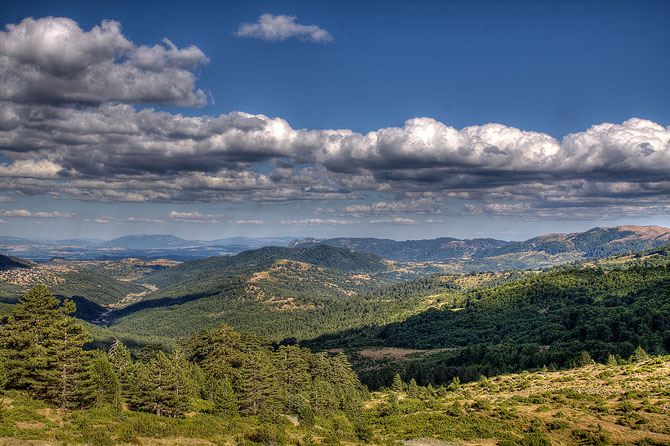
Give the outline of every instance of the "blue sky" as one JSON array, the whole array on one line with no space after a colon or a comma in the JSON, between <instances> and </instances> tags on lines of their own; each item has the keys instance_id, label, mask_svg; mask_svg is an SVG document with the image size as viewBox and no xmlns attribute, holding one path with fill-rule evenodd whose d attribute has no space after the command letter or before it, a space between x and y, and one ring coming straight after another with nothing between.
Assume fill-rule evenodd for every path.
<instances>
[{"instance_id":1,"label":"blue sky","mask_svg":"<svg viewBox=\"0 0 670 446\"><path fill-rule=\"evenodd\" d=\"M543 233L627 223L670 225L670 81L670 6L669 2L276 2L31 2L0 2L0 18L7 27L0 37L0 79L10 86L0 98L0 231L4 235L107 238L132 233L171 233L188 238L279 235L310 236L366 235L401 239L445 236L520 239ZM70 21L47 20L48 15Z\"/></svg>"}]
</instances>

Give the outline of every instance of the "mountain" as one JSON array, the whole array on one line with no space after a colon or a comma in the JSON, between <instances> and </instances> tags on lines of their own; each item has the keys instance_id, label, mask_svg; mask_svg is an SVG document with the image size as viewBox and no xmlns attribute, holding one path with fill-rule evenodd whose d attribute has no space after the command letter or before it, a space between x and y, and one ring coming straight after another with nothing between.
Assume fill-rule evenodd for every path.
<instances>
[{"instance_id":1,"label":"mountain","mask_svg":"<svg viewBox=\"0 0 670 446\"><path fill-rule=\"evenodd\" d=\"M285 247L294 239L291 237L272 237L260 238L238 237L231 237L227 238L223 238L204 242L203 243L214 246L243 246L251 248L259 248L265 246L281 246Z\"/></svg>"},{"instance_id":2,"label":"mountain","mask_svg":"<svg viewBox=\"0 0 670 446\"><path fill-rule=\"evenodd\" d=\"M367 253L324 245L295 249L280 247L266 247L255 250L249 250L233 256L220 256L188 261L169 269L160 271L143 279L145 283L150 283L161 288L182 281L195 274L218 270L222 270L245 265L260 264L283 259L308 263L318 266L338 269L344 271L365 273L385 271L387 267L381 258Z\"/></svg>"},{"instance_id":3,"label":"mountain","mask_svg":"<svg viewBox=\"0 0 670 446\"><path fill-rule=\"evenodd\" d=\"M594 228L584 232L564 234L547 234L524 241L510 242L492 239L465 239L443 238L424 240L395 241L386 239L361 238L306 239L293 241L288 247L305 247L321 245L328 245L354 249L374 254L386 259L402 261L451 263L462 271L536 268L554 265L590 257L602 257L625 252L647 249L670 242L670 229L657 226L637 226L630 225L608 228Z\"/></svg>"},{"instance_id":4,"label":"mountain","mask_svg":"<svg viewBox=\"0 0 670 446\"><path fill-rule=\"evenodd\" d=\"M100 247L111 248L120 248L137 250L142 249L160 249L182 247L200 246L201 242L195 241L188 241L172 235L151 235L143 234L141 235L130 235L117 238L99 245Z\"/></svg>"},{"instance_id":5,"label":"mountain","mask_svg":"<svg viewBox=\"0 0 670 446\"><path fill-rule=\"evenodd\" d=\"M413 262L436 261L446 261L473 257L476 252L486 249L491 249L505 246L508 242L488 238L461 240L453 238L445 237L436 239L397 241L388 239L366 238L346 238L294 240L288 247L308 247L322 244L357 250L374 254L386 259Z\"/></svg>"}]
</instances>

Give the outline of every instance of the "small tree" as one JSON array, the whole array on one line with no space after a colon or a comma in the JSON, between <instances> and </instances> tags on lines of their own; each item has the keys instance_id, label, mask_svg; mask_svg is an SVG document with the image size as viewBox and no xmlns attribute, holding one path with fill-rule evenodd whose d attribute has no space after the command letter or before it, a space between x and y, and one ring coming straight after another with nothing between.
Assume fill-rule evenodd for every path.
<instances>
[{"instance_id":1,"label":"small tree","mask_svg":"<svg viewBox=\"0 0 670 446\"><path fill-rule=\"evenodd\" d=\"M419 396L419 388L415 379L413 378L412 378L409 383L407 396L409 397L407 398L418 398Z\"/></svg>"},{"instance_id":2,"label":"small tree","mask_svg":"<svg viewBox=\"0 0 670 446\"><path fill-rule=\"evenodd\" d=\"M630 359L631 362L638 362L643 361L649 359L649 357L645 350L640 346L638 346L634 352Z\"/></svg>"},{"instance_id":3,"label":"small tree","mask_svg":"<svg viewBox=\"0 0 670 446\"><path fill-rule=\"evenodd\" d=\"M610 367L613 367L618 365L617 359L616 358L613 354L609 354L607 358L606 365Z\"/></svg>"},{"instance_id":4,"label":"small tree","mask_svg":"<svg viewBox=\"0 0 670 446\"><path fill-rule=\"evenodd\" d=\"M578 364L581 367L592 365L594 362L591 357L589 353L586 351L582 351L580 354Z\"/></svg>"},{"instance_id":5,"label":"small tree","mask_svg":"<svg viewBox=\"0 0 670 446\"><path fill-rule=\"evenodd\" d=\"M393 378L391 388L394 392L399 393L403 391L404 384L399 374L397 373L396 373Z\"/></svg>"}]
</instances>

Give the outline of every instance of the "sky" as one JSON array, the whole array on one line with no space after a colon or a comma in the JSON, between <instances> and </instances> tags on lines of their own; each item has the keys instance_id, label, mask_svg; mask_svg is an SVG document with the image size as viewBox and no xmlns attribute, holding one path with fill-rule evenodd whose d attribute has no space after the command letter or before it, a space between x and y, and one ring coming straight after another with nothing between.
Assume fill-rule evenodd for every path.
<instances>
[{"instance_id":1,"label":"sky","mask_svg":"<svg viewBox=\"0 0 670 446\"><path fill-rule=\"evenodd\" d=\"M85 237L105 239L140 233L172 234L189 239L279 236L304 237L365 236L400 239L446 237L521 240L544 233L581 231L593 227L626 224L670 225L670 1L560 1L239 1L132 1L0 1L0 235L59 238Z\"/></svg>"}]
</instances>

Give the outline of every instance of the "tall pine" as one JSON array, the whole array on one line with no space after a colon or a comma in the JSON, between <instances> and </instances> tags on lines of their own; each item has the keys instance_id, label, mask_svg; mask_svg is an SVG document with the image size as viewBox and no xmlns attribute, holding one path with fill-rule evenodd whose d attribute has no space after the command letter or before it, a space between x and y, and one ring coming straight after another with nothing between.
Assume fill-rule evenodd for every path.
<instances>
[{"instance_id":1,"label":"tall pine","mask_svg":"<svg viewBox=\"0 0 670 446\"><path fill-rule=\"evenodd\" d=\"M62 305L46 286L36 286L22 297L0 332L0 346L4 351L9 384L12 387L31 390L39 397L56 403L61 407L83 407L90 401L92 381L90 371L90 356L81 349L90 339L84 327L69 315L76 311L75 304L67 299Z\"/></svg>"}]
</instances>

